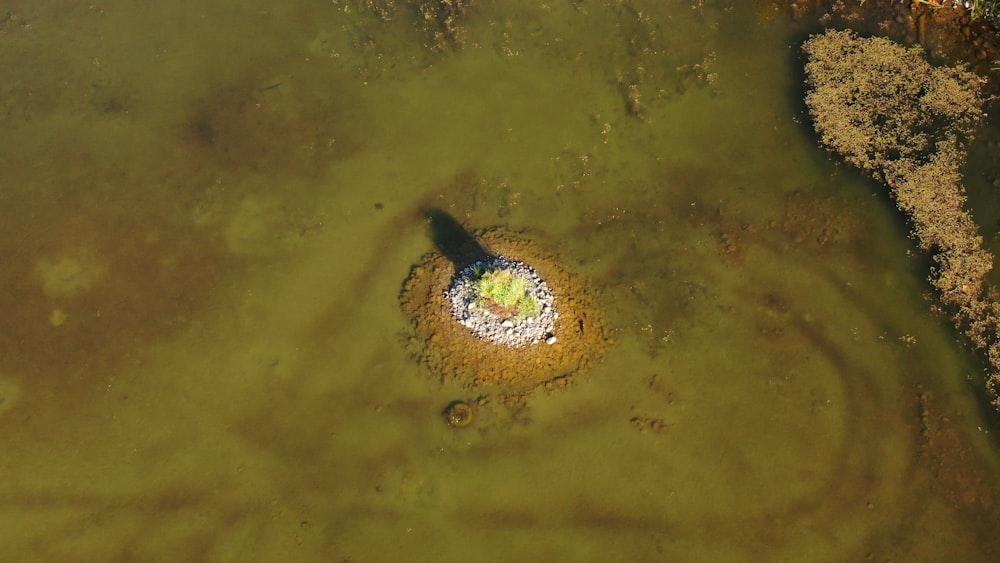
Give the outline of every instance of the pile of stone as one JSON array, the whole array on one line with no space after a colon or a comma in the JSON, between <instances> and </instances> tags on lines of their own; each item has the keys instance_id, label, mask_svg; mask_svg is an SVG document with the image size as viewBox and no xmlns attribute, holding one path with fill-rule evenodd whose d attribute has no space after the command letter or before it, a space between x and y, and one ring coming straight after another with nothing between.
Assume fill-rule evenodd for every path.
<instances>
[{"instance_id":1,"label":"pile of stone","mask_svg":"<svg viewBox=\"0 0 1000 563\"><path fill-rule=\"evenodd\" d=\"M453 317L480 338L493 343L513 347L524 347L543 341L550 345L555 344L554 325L558 315L554 305L554 295L545 282L531 267L524 263L499 256L474 262L456 274L446 292L446 298L451 307ZM503 318L484 307L477 294L476 283L478 276L492 270L506 270L526 281L526 291L537 299L540 311L536 316Z\"/></svg>"}]
</instances>

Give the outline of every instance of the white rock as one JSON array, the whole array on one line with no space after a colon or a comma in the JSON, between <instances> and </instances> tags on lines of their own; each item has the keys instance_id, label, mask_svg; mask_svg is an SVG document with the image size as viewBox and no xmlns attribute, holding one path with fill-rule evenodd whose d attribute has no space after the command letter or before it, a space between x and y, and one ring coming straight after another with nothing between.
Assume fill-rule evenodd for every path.
<instances>
[{"instance_id":1,"label":"white rock","mask_svg":"<svg viewBox=\"0 0 1000 563\"><path fill-rule=\"evenodd\" d=\"M557 341L557 337L553 335L551 335L545 339L546 344L551 345L555 344Z\"/></svg>"}]
</instances>

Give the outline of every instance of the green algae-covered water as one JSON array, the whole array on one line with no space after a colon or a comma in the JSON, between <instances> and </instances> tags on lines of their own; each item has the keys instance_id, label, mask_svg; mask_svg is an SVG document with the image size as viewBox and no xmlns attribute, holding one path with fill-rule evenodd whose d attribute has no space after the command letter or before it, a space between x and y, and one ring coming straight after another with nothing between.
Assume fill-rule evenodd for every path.
<instances>
[{"instance_id":1,"label":"green algae-covered water","mask_svg":"<svg viewBox=\"0 0 1000 563\"><path fill-rule=\"evenodd\" d=\"M981 391L981 365L925 300L927 266L882 188L820 151L803 111L799 45L816 24L760 20L746 3L633 1L477 2L452 35L405 2L110 2L14 2L0 21L0 277L0 546L8 561L994 561L1000 548L1000 445ZM503 224L552 251L596 288L613 343L604 359L568 390L534 396L522 408L483 407L470 428L450 429L440 413L452 400L475 400L476 391L441 383L409 357L398 294L411 268L432 246L425 210L440 209L472 229ZM996 131L985 129L966 173L976 216L996 253Z\"/></svg>"}]
</instances>

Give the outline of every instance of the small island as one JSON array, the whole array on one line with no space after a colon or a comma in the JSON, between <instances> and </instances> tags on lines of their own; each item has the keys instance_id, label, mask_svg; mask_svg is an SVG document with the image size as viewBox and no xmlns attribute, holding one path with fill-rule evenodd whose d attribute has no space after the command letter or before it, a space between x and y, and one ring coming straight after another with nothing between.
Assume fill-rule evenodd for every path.
<instances>
[{"instance_id":1,"label":"small island","mask_svg":"<svg viewBox=\"0 0 1000 563\"><path fill-rule=\"evenodd\" d=\"M447 382L454 381L488 395L493 393L507 397L522 397L540 388L549 390L564 387L585 371L608 345L594 296L584 282L564 269L557 257L524 238L499 227L473 232L467 243L446 252L432 252L424 256L405 282L401 296L402 309L411 322L412 332L407 341L411 351L420 363Z\"/></svg>"}]
</instances>

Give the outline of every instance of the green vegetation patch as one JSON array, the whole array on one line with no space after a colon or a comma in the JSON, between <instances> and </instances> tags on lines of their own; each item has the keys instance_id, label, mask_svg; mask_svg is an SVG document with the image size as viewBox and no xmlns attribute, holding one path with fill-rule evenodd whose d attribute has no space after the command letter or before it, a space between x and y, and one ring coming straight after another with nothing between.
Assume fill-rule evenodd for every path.
<instances>
[{"instance_id":1,"label":"green vegetation patch","mask_svg":"<svg viewBox=\"0 0 1000 563\"><path fill-rule=\"evenodd\" d=\"M508 269L495 269L479 273L474 283L477 297L477 305L503 318L513 318L520 319L537 316L541 310L541 306L538 300L528 289L527 280Z\"/></svg>"}]
</instances>

